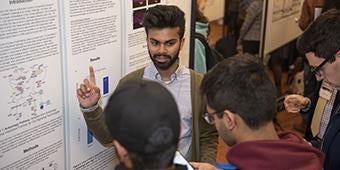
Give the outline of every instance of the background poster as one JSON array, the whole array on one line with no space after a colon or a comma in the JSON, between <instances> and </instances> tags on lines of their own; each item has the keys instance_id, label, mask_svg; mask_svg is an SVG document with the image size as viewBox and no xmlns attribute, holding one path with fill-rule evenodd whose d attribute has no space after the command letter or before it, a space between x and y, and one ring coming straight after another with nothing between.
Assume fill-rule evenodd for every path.
<instances>
[{"instance_id":1,"label":"background poster","mask_svg":"<svg viewBox=\"0 0 340 170\"><path fill-rule=\"evenodd\" d=\"M264 1L264 11L267 12L262 15L266 16L263 22L264 24L262 33L263 35L261 51L262 51L262 56L265 56L265 63L268 59L267 54L297 38L302 32L298 26L298 20L301 12L302 4L303 0L274 0L270 1Z\"/></svg>"},{"instance_id":2,"label":"background poster","mask_svg":"<svg viewBox=\"0 0 340 170\"><path fill-rule=\"evenodd\" d=\"M1 84L0 93L2 97L0 101L0 105L2 109L0 123L0 169L63 169L64 165L64 136L62 87L60 41L58 3L52 0L38 0L32 1L12 0L0 1L0 80Z\"/></svg>"}]
</instances>

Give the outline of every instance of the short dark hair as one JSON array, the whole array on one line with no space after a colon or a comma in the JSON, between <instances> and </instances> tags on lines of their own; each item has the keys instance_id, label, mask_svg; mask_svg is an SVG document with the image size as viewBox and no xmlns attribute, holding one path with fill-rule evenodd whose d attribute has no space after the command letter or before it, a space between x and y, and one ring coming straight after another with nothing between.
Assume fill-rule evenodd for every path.
<instances>
[{"instance_id":1,"label":"short dark hair","mask_svg":"<svg viewBox=\"0 0 340 170\"><path fill-rule=\"evenodd\" d=\"M322 58L330 58L331 62L335 61L335 55L340 49L340 10L333 9L321 14L304 32L297 42L297 48L301 54L305 54L309 52L314 52L317 57Z\"/></svg>"},{"instance_id":2,"label":"short dark hair","mask_svg":"<svg viewBox=\"0 0 340 170\"><path fill-rule=\"evenodd\" d=\"M324 3L322 10L322 12L325 12L329 10L334 8L339 9L340 9L340 0L325 0Z\"/></svg>"},{"instance_id":3,"label":"short dark hair","mask_svg":"<svg viewBox=\"0 0 340 170\"><path fill-rule=\"evenodd\" d=\"M181 39L183 38L185 30L185 15L183 11L179 8L177 6L171 5L156 5L156 6L149 8L146 13L143 20L143 25L145 29L146 33L148 33L148 30L150 29L157 28L155 29L174 28L179 27L179 33L178 33Z\"/></svg>"},{"instance_id":4,"label":"short dark hair","mask_svg":"<svg viewBox=\"0 0 340 170\"><path fill-rule=\"evenodd\" d=\"M234 56L224 60L219 63L210 71L204 76L201 87L201 92L203 96L205 96L208 105L216 111L227 109L234 113L238 114L251 129L257 129L271 121L272 121L276 114L276 89L274 84L269 78L263 65L258 58L249 54L242 54L244 55ZM222 118L221 114L219 117Z\"/></svg>"},{"instance_id":5,"label":"short dark hair","mask_svg":"<svg viewBox=\"0 0 340 170\"><path fill-rule=\"evenodd\" d=\"M105 122L112 137L128 150L134 169L145 169L143 168L155 169L168 167L173 164L173 160L177 147L179 139L180 127L180 117L176 102L169 91L159 83L145 80L131 80L118 87L111 96L104 111Z\"/></svg>"}]
</instances>

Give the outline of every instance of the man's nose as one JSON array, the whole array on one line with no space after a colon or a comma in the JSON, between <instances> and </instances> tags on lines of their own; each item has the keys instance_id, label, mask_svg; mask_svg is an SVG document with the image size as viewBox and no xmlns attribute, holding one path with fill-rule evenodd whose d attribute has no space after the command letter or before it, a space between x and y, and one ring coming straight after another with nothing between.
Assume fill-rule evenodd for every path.
<instances>
[{"instance_id":1,"label":"man's nose","mask_svg":"<svg viewBox=\"0 0 340 170\"><path fill-rule=\"evenodd\" d=\"M166 48L165 44L160 44L159 53L166 53L167 52L167 48Z\"/></svg>"}]
</instances>

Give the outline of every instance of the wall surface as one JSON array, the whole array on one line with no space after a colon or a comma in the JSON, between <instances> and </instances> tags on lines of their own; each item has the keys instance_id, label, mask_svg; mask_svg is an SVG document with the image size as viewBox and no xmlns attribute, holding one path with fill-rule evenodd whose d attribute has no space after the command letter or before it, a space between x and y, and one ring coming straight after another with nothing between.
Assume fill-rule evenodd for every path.
<instances>
[{"instance_id":1,"label":"wall surface","mask_svg":"<svg viewBox=\"0 0 340 170\"><path fill-rule=\"evenodd\" d=\"M223 18L224 14L224 8L225 0L206 0L206 6L204 12L205 16L207 16L211 22L212 21L217 20Z\"/></svg>"}]
</instances>

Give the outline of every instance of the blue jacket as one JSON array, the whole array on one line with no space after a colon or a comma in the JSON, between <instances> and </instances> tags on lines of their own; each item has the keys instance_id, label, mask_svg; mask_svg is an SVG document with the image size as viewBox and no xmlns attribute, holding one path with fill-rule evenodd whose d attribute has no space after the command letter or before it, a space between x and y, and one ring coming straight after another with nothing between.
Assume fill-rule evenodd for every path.
<instances>
[{"instance_id":1,"label":"blue jacket","mask_svg":"<svg viewBox=\"0 0 340 170\"><path fill-rule=\"evenodd\" d=\"M324 168L324 170L339 170L340 168L340 104L338 104L336 109L334 113L331 117L325 134L321 146L321 148L325 155Z\"/></svg>"},{"instance_id":2,"label":"blue jacket","mask_svg":"<svg viewBox=\"0 0 340 170\"><path fill-rule=\"evenodd\" d=\"M198 39L195 39L195 45L194 66L194 70L202 74L206 73L207 72L206 61L205 47L204 46ZM196 22L196 28L195 32L199 33L207 37L208 31L208 23Z\"/></svg>"}]
</instances>

